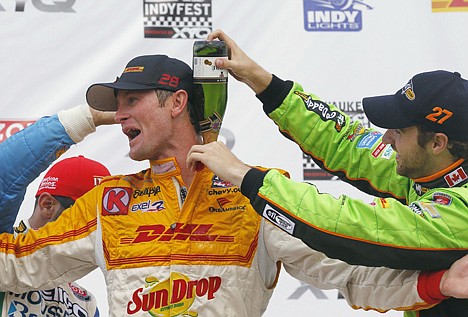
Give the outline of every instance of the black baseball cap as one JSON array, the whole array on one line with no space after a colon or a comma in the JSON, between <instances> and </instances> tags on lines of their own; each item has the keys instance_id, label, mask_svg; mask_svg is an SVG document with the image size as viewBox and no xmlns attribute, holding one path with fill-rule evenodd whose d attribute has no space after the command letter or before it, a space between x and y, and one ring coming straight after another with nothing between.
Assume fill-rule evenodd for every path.
<instances>
[{"instance_id":1,"label":"black baseball cap","mask_svg":"<svg viewBox=\"0 0 468 317\"><path fill-rule=\"evenodd\" d=\"M126 66L120 77L117 77L116 81L112 83L97 83L90 86L86 93L87 102L92 108L103 111L117 111L115 90L139 90L160 89L174 92L180 90L185 90L188 94L190 101L193 97L193 72L190 66L180 60L163 55L147 55L135 57Z\"/></svg>"},{"instance_id":2,"label":"black baseball cap","mask_svg":"<svg viewBox=\"0 0 468 317\"><path fill-rule=\"evenodd\" d=\"M451 139L461 141L468 141L468 81L462 78L460 73L440 70L416 74L404 87L392 95L369 97L363 99L363 108L368 119L376 126L388 129L395 129L404 128L416 125L422 125L432 131L444 133Z\"/></svg>"}]
</instances>

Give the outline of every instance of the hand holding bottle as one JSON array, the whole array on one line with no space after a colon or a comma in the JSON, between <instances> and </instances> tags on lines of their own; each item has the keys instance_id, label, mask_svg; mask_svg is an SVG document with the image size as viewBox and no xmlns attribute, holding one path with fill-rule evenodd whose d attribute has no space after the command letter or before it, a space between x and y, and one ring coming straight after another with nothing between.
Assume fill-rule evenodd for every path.
<instances>
[{"instance_id":1,"label":"hand holding bottle","mask_svg":"<svg viewBox=\"0 0 468 317\"><path fill-rule=\"evenodd\" d=\"M199 112L201 132L205 144L216 141L219 134L227 103L227 93L228 73L224 70L216 67L215 62L216 58L223 57L227 57L227 47L223 41L195 41L193 48L193 63L195 99L194 97L195 108Z\"/></svg>"},{"instance_id":2,"label":"hand holding bottle","mask_svg":"<svg viewBox=\"0 0 468 317\"><path fill-rule=\"evenodd\" d=\"M249 86L256 94L260 93L268 86L272 79L272 74L266 71L248 56L244 52L234 41L221 30L218 29L208 35L207 40L212 41L218 39L225 42L229 48L229 59L216 58L216 66L222 69L228 69L230 74L239 81L243 82Z\"/></svg>"},{"instance_id":3,"label":"hand holding bottle","mask_svg":"<svg viewBox=\"0 0 468 317\"><path fill-rule=\"evenodd\" d=\"M227 57L227 47L223 41L195 41L193 48L194 107L198 113L200 127L204 145L216 141L219 135L227 104L227 94L228 72L215 66L215 60L220 57ZM203 164L198 161L196 170L202 170Z\"/></svg>"}]
</instances>

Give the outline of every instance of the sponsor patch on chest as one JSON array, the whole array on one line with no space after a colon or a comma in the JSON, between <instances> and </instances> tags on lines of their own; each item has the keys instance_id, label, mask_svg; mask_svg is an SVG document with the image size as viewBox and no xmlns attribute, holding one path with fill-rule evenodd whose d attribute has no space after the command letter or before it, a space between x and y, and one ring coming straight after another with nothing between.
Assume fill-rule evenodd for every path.
<instances>
[{"instance_id":1,"label":"sponsor patch on chest","mask_svg":"<svg viewBox=\"0 0 468 317\"><path fill-rule=\"evenodd\" d=\"M102 207L102 216L117 215L127 215L132 194L132 189L127 187L106 187L103 192Z\"/></svg>"}]
</instances>

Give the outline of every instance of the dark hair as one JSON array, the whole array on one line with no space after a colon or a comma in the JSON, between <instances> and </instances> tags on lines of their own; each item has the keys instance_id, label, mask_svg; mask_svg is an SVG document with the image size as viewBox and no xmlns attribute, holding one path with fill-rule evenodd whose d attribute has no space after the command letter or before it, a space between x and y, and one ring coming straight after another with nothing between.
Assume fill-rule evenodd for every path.
<instances>
[{"instance_id":1,"label":"dark hair","mask_svg":"<svg viewBox=\"0 0 468 317\"><path fill-rule=\"evenodd\" d=\"M468 159L468 142L457 141L449 139L447 148L452 155L457 159L461 158ZM421 125L417 125L418 131L418 145L422 147L430 141L435 135L437 133Z\"/></svg>"},{"instance_id":2,"label":"dark hair","mask_svg":"<svg viewBox=\"0 0 468 317\"><path fill-rule=\"evenodd\" d=\"M196 133L199 134L201 130L199 123L199 120L198 115L195 109L194 110L194 105L192 101L188 99L187 110L189 114L191 123L194 128ZM173 95L173 92L165 90L157 89L155 89L156 94L159 102L162 105L164 105L168 98Z\"/></svg>"},{"instance_id":3,"label":"dark hair","mask_svg":"<svg viewBox=\"0 0 468 317\"><path fill-rule=\"evenodd\" d=\"M72 198L64 196L58 196L52 195L60 204L64 209L66 209L72 206L75 202ZM39 196L37 196L35 202L34 207L35 209L38 204L38 202Z\"/></svg>"},{"instance_id":4,"label":"dark hair","mask_svg":"<svg viewBox=\"0 0 468 317\"><path fill-rule=\"evenodd\" d=\"M62 206L65 210L66 209L72 206L75 202L72 198L63 196L53 196Z\"/></svg>"}]
</instances>

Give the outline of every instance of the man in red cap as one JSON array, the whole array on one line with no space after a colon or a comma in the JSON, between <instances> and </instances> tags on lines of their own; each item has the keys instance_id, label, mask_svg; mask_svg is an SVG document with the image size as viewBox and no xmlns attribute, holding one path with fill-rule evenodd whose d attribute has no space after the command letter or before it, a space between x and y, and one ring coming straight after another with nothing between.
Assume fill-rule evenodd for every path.
<instances>
[{"instance_id":1,"label":"man in red cap","mask_svg":"<svg viewBox=\"0 0 468 317\"><path fill-rule=\"evenodd\" d=\"M66 209L73 205L76 200L97 185L103 177L110 175L108 169L99 162L80 156L62 159L52 166L41 181L36 196L36 200L33 213L28 220L22 220L15 229L15 234L21 234L30 229L37 229L49 222L55 221L62 213ZM32 314L36 316L48 316L49 313L56 312L61 315L92 316L100 316L94 296L78 284L72 282L63 284L52 289L33 291L24 294L4 293L3 305L3 312L10 314L17 312Z\"/></svg>"},{"instance_id":2,"label":"man in red cap","mask_svg":"<svg viewBox=\"0 0 468 317\"><path fill-rule=\"evenodd\" d=\"M35 229L40 228L48 222L56 220L64 210L70 207L79 198L95 186L99 184L102 178L110 175L109 170L99 162L80 156L65 159L56 163L51 167L42 180L35 196L36 200L33 213L29 219L28 223L20 222L19 227L15 228L15 232L22 232L23 227L29 227Z\"/></svg>"}]
</instances>

